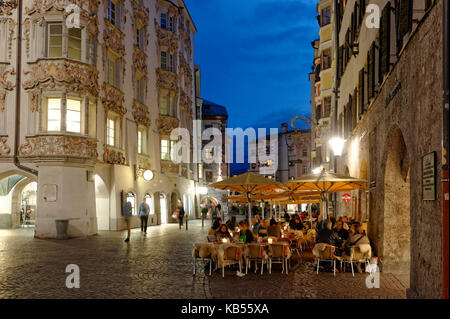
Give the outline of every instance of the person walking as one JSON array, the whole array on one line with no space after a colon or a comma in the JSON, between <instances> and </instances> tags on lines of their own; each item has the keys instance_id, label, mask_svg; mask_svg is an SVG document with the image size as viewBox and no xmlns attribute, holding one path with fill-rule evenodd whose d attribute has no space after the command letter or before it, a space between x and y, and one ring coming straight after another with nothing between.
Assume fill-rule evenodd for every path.
<instances>
[{"instance_id":1,"label":"person walking","mask_svg":"<svg viewBox=\"0 0 450 319\"><path fill-rule=\"evenodd\" d=\"M178 209L179 213L179 228L180 230L183 225L183 220L185 213L183 205L181 201L179 201Z\"/></svg>"},{"instance_id":2,"label":"person walking","mask_svg":"<svg viewBox=\"0 0 450 319\"><path fill-rule=\"evenodd\" d=\"M127 201L127 202L124 203L123 208L123 216L125 220L127 227L127 237L125 240L125 242L129 242L131 233L131 221L132 211L132 207L131 203Z\"/></svg>"},{"instance_id":3,"label":"person walking","mask_svg":"<svg viewBox=\"0 0 450 319\"><path fill-rule=\"evenodd\" d=\"M141 231L145 233L147 232L148 216L149 218L150 209L149 205L146 202L146 198L144 198L142 203L140 204L139 209L139 216L141 220Z\"/></svg>"}]
</instances>

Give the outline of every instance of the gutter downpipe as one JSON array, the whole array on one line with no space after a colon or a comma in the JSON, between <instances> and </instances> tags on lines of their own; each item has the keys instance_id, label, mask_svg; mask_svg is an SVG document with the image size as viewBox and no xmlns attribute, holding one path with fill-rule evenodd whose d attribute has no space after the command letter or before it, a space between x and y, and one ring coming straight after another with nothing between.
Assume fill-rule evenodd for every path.
<instances>
[{"instance_id":1,"label":"gutter downpipe","mask_svg":"<svg viewBox=\"0 0 450 319\"><path fill-rule=\"evenodd\" d=\"M449 70L450 54L449 50L450 40L450 27L449 14L450 6L449 1L443 1L443 115L442 148L442 216L442 299L449 299L449 166L448 162L449 142L449 124L450 120L449 103L450 73Z\"/></svg>"},{"instance_id":2,"label":"gutter downpipe","mask_svg":"<svg viewBox=\"0 0 450 319\"><path fill-rule=\"evenodd\" d=\"M21 170L25 171L34 175L38 177L38 171L28 167L21 165L18 158L19 153L20 129L20 117L21 95L21 78L22 40L22 19L23 5L23 1L19 1L17 10L18 14L18 28L17 43L17 47L16 80L16 98L15 121L14 149L14 165Z\"/></svg>"},{"instance_id":3,"label":"gutter downpipe","mask_svg":"<svg viewBox=\"0 0 450 319\"><path fill-rule=\"evenodd\" d=\"M335 54L336 58L335 79L334 98L335 96L334 105L334 115L333 128L332 132L337 135L337 120L338 104L340 81L339 75L338 73L340 65L339 64L339 35L340 31L339 18L339 5L338 0L334 0L334 9L335 31ZM337 198L336 193L333 193L333 214L336 219L337 213ZM334 173L337 173L337 159L333 152L333 165Z\"/></svg>"}]
</instances>

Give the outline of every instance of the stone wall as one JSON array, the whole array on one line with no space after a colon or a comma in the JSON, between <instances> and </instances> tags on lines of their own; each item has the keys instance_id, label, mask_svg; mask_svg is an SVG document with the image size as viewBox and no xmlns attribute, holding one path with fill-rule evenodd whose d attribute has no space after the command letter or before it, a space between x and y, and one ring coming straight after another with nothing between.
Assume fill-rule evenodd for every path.
<instances>
[{"instance_id":1,"label":"stone wall","mask_svg":"<svg viewBox=\"0 0 450 319\"><path fill-rule=\"evenodd\" d=\"M402 252L395 262L405 265L410 252L410 280L411 294L423 298L439 298L441 294L441 186L438 182L441 178L441 166L442 101L442 1L438 1L434 7L418 28L383 84L377 97L359 123L348 141L349 145L337 167L341 173L348 166L350 175L358 177L363 160L368 163L367 175L369 181L375 182L370 191L369 235L375 247L375 254L383 259L383 270L401 271L390 256L392 251ZM436 201L422 201L422 157L432 151L436 152ZM410 205L410 216L397 216L392 224L393 214ZM400 83L402 87L391 100L389 96ZM409 193L401 188L405 184L410 186ZM410 251L407 251L407 241L409 235ZM406 224L409 217L410 227ZM405 149L400 149L403 142Z\"/></svg>"}]
</instances>

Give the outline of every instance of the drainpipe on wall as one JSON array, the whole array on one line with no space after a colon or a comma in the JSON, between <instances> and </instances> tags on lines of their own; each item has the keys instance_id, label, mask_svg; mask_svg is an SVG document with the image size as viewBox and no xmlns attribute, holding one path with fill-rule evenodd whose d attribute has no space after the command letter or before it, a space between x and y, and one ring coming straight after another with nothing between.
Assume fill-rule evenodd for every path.
<instances>
[{"instance_id":1,"label":"drainpipe on wall","mask_svg":"<svg viewBox=\"0 0 450 319\"><path fill-rule=\"evenodd\" d=\"M334 112L333 131L332 129L333 134L337 135L338 131L337 133L338 105L339 91L340 81L338 71L340 66L339 63L339 33L340 29L339 20L339 5L338 0L334 0L334 9L335 31L335 50L334 54L336 55L335 72L334 104ZM333 213L336 218L337 216L337 198L336 193L333 193ZM337 159L333 152L333 163L334 173L337 173Z\"/></svg>"},{"instance_id":2,"label":"drainpipe on wall","mask_svg":"<svg viewBox=\"0 0 450 319\"><path fill-rule=\"evenodd\" d=\"M21 170L25 171L34 175L38 177L38 171L28 167L21 165L18 158L19 153L18 151L20 139L20 117L21 95L21 74L22 44L22 21L23 1L19 1L17 10L18 12L18 19L17 17L18 25L17 43L17 47L16 80L16 98L15 121L14 149L14 165Z\"/></svg>"},{"instance_id":3,"label":"drainpipe on wall","mask_svg":"<svg viewBox=\"0 0 450 319\"><path fill-rule=\"evenodd\" d=\"M442 299L449 299L449 166L448 162L449 142L449 114L449 99L450 75L449 68L450 56L449 52L450 38L450 30L449 13L450 5L448 1L443 1L443 84L443 119L442 152L442 236Z\"/></svg>"}]
</instances>

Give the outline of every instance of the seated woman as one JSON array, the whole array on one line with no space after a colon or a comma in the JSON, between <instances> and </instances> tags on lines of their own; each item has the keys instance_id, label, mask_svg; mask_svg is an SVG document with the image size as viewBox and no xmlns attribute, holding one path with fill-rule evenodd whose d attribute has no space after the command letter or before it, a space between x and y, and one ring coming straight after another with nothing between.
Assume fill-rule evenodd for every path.
<instances>
[{"instance_id":1,"label":"seated woman","mask_svg":"<svg viewBox=\"0 0 450 319\"><path fill-rule=\"evenodd\" d=\"M230 238L232 237L227 226L224 224L223 223L220 227L220 228L215 234L217 239L220 240L224 238Z\"/></svg>"},{"instance_id":2,"label":"seated woman","mask_svg":"<svg viewBox=\"0 0 450 319\"><path fill-rule=\"evenodd\" d=\"M357 224L354 228L354 233L350 234L344 246L346 252L350 252L349 251L352 246L359 245L364 245L362 244L370 245L370 241L368 237L364 234L364 231L361 225Z\"/></svg>"},{"instance_id":3,"label":"seated woman","mask_svg":"<svg viewBox=\"0 0 450 319\"><path fill-rule=\"evenodd\" d=\"M273 218L272 220L271 218L269 227L267 229L267 235L270 236L280 238L281 236L281 227Z\"/></svg>"},{"instance_id":4,"label":"seated woman","mask_svg":"<svg viewBox=\"0 0 450 319\"><path fill-rule=\"evenodd\" d=\"M239 228L241 231L241 238L245 243L249 243L254 241L254 237L252 232L249 229L248 223L244 221L240 221L242 222L239 222Z\"/></svg>"},{"instance_id":5,"label":"seated woman","mask_svg":"<svg viewBox=\"0 0 450 319\"><path fill-rule=\"evenodd\" d=\"M215 235L216 233L220 228L222 224L222 220L219 218L215 220L210 230L209 231L208 235Z\"/></svg>"}]
</instances>

